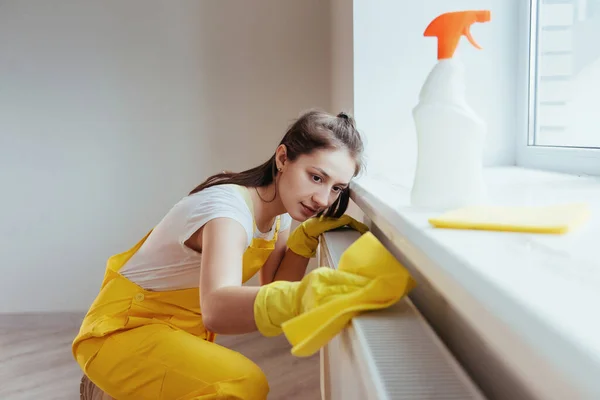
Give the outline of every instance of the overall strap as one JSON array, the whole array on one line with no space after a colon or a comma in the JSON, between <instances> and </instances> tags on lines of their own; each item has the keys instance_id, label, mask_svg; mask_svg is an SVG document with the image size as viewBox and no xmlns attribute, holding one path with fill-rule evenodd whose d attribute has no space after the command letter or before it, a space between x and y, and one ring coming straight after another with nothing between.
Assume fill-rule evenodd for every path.
<instances>
[{"instance_id":1,"label":"overall strap","mask_svg":"<svg viewBox=\"0 0 600 400\"><path fill-rule=\"evenodd\" d=\"M276 242L277 241L280 228L280 225L281 217L279 214L276 218L276 225L274 234L273 238Z\"/></svg>"}]
</instances>

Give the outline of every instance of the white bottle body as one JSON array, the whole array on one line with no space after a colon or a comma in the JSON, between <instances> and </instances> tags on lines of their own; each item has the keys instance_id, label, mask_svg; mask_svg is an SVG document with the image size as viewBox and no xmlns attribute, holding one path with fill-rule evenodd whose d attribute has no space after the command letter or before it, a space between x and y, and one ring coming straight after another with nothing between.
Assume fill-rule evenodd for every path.
<instances>
[{"instance_id":1,"label":"white bottle body","mask_svg":"<svg viewBox=\"0 0 600 400\"><path fill-rule=\"evenodd\" d=\"M419 104L413 109L413 116L416 128L418 149L417 166L411 194L411 203L415 206L445 209L461 207L481 203L485 197L482 164L483 149L487 128L485 122L467 105L465 97L464 72L462 64L456 58L439 61L430 73L421 91Z\"/></svg>"}]
</instances>

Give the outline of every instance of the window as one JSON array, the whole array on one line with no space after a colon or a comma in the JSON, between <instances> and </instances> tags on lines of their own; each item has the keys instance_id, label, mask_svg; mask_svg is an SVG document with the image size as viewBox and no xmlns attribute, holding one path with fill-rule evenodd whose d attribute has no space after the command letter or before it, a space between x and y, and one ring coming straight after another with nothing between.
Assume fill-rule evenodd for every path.
<instances>
[{"instance_id":1,"label":"window","mask_svg":"<svg viewBox=\"0 0 600 400\"><path fill-rule=\"evenodd\" d=\"M524 119L526 135L518 154L519 164L577 173L600 174L600 45L600 0L531 0L528 12L529 41L527 51L527 70L523 72L527 77L527 114Z\"/></svg>"}]
</instances>

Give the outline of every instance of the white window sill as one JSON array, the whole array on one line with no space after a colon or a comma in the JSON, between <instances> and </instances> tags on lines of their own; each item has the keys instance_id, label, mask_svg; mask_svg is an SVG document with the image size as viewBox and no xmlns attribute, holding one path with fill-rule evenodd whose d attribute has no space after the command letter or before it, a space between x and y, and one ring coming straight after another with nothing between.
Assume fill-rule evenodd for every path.
<instances>
[{"instance_id":1,"label":"white window sill","mask_svg":"<svg viewBox=\"0 0 600 400\"><path fill-rule=\"evenodd\" d=\"M520 377L527 386L542 398L600 398L600 258L596 249L600 246L600 178L583 177L511 167L486 169L486 179L491 202L495 204L531 205L587 201L592 211L592 218L576 231L563 235L540 235L519 233L437 229L429 225L428 219L440 212L415 209L409 205L410 188L366 177L356 181L352 188L352 199L385 237L410 263L465 319L489 346L491 351Z\"/></svg>"}]
</instances>

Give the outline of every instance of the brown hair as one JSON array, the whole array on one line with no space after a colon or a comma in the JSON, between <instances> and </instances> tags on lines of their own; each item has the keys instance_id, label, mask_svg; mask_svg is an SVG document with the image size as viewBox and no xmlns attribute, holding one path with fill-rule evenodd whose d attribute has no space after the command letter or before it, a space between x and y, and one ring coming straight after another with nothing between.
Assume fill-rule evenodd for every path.
<instances>
[{"instance_id":1,"label":"brown hair","mask_svg":"<svg viewBox=\"0 0 600 400\"><path fill-rule=\"evenodd\" d=\"M326 149L346 148L356 162L355 177L363 167L362 163L363 143L354 121L348 114L342 112L335 116L319 110L311 110L300 116L288 129L280 143L286 146L288 160L293 161L302 155L307 155L317 150ZM274 180L278 172L276 168L275 153L270 159L258 166L242 172L225 172L217 174L211 176L189 193L191 195L209 187L221 184L235 184L248 187L262 187L271 184ZM349 189L345 188L340 194L338 198L328 209L318 214L338 218L346 212L350 197Z\"/></svg>"}]
</instances>

